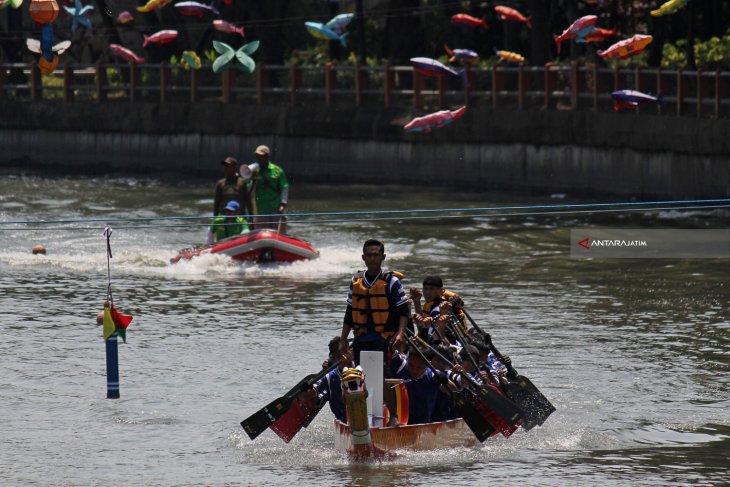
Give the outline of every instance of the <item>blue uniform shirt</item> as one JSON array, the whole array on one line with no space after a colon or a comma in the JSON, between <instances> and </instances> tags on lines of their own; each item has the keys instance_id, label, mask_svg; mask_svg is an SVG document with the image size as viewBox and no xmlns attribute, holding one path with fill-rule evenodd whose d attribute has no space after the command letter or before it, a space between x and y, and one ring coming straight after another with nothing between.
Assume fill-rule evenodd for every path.
<instances>
[{"instance_id":1,"label":"blue uniform shirt","mask_svg":"<svg viewBox=\"0 0 730 487\"><path fill-rule=\"evenodd\" d=\"M390 365L392 374L396 378L404 379L409 397L409 424L421 424L430 422L436 402L436 397L439 390L439 385L431 369L427 367L424 374L420 377L416 379L412 378L408 370L407 359L404 355L398 354L394 354L393 358Z\"/></svg>"},{"instance_id":2,"label":"blue uniform shirt","mask_svg":"<svg viewBox=\"0 0 730 487\"><path fill-rule=\"evenodd\" d=\"M329 401L329 405L332 412L337 419L344 423L346 422L346 411L342 396L341 381L341 373L338 368L328 373L328 374L313 385L317 391L321 401Z\"/></svg>"}]
</instances>

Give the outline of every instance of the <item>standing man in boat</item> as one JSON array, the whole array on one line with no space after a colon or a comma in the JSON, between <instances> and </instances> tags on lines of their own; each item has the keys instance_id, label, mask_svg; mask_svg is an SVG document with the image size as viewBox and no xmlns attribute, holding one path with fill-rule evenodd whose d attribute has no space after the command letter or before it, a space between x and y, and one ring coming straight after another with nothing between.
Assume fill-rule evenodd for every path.
<instances>
[{"instance_id":1,"label":"standing man in boat","mask_svg":"<svg viewBox=\"0 0 730 487\"><path fill-rule=\"evenodd\" d=\"M353 350L355 364L360 365L360 351L383 351L386 358L390 349L401 350L405 340L405 330L410 314L409 300L400 280L401 274L394 272L383 272L382 265L386 257L383 243L373 238L364 243L362 257L367 269L354 275L351 281L347 301L347 306L340 338L340 350L343 355L348 351L347 337L352 329L354 333Z\"/></svg>"},{"instance_id":2,"label":"standing man in boat","mask_svg":"<svg viewBox=\"0 0 730 487\"><path fill-rule=\"evenodd\" d=\"M244 178L247 173L252 173L255 186L255 198L257 214L266 216L257 216L255 228L275 228L281 233L286 233L287 227L285 214L288 201L289 183L285 173L281 167L270 161L270 148L265 145L260 145L253 151L258 162L248 167L248 171L244 170Z\"/></svg>"},{"instance_id":3,"label":"standing man in boat","mask_svg":"<svg viewBox=\"0 0 730 487\"><path fill-rule=\"evenodd\" d=\"M245 214L249 221L249 224L253 222L254 209L252 202L250 184L238 174L238 162L235 158L228 156L220 163L224 166L225 177L216 182L213 215L215 216L222 215L224 211L224 206L231 201L236 201L240 208L245 208Z\"/></svg>"}]
</instances>

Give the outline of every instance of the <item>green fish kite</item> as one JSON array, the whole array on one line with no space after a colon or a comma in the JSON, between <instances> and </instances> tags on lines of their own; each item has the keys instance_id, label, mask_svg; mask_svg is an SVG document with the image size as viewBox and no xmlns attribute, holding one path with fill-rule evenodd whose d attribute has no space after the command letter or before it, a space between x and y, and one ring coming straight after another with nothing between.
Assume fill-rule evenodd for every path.
<instances>
[{"instance_id":1,"label":"green fish kite","mask_svg":"<svg viewBox=\"0 0 730 487\"><path fill-rule=\"evenodd\" d=\"M255 62L250 56L259 48L259 40L250 42L235 50L230 46L222 42L213 40L213 48L220 54L213 63L212 68L215 73L218 73L234 67L246 73L253 73L255 69Z\"/></svg>"},{"instance_id":2,"label":"green fish kite","mask_svg":"<svg viewBox=\"0 0 730 487\"><path fill-rule=\"evenodd\" d=\"M659 9L650 12L651 16L658 16L671 15L675 13L686 6L689 0L671 0L659 6Z\"/></svg>"}]
</instances>

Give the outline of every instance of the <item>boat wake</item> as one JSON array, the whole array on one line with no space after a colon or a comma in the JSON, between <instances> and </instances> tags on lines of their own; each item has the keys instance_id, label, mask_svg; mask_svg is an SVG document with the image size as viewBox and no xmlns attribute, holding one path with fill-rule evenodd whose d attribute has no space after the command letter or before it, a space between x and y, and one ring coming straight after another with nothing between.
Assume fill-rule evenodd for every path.
<instances>
[{"instance_id":1,"label":"boat wake","mask_svg":"<svg viewBox=\"0 0 730 487\"><path fill-rule=\"evenodd\" d=\"M348 244L332 244L318 245L320 258L289 263L274 263L260 264L236 261L222 254L204 254L189 260L183 260L173 265L169 263L170 257L176 254L179 249L172 246L157 247L153 242L125 242L112 240L113 257L111 262L113 275L128 275L186 280L212 280L247 277L308 278L319 278L347 274L362 266L358 252ZM33 255L30 251L31 246L25 245L23 249L8 250L0 254L0 263L14 267L41 268L47 273L50 269L75 273L106 273L107 260L102 238L72 242L46 242L47 255ZM389 259L393 260L409 256L412 250L410 246L402 245L389 251Z\"/></svg>"}]
</instances>

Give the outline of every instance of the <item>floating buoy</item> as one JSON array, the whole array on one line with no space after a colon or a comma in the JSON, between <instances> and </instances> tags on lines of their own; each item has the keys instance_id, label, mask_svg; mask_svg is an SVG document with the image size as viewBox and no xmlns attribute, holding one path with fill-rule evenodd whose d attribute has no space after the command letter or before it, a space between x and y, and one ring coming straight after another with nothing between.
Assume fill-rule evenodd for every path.
<instances>
[{"instance_id":1,"label":"floating buoy","mask_svg":"<svg viewBox=\"0 0 730 487\"><path fill-rule=\"evenodd\" d=\"M32 254L36 255L39 254L46 255L46 249L44 246L40 245L35 245L32 250Z\"/></svg>"}]
</instances>

